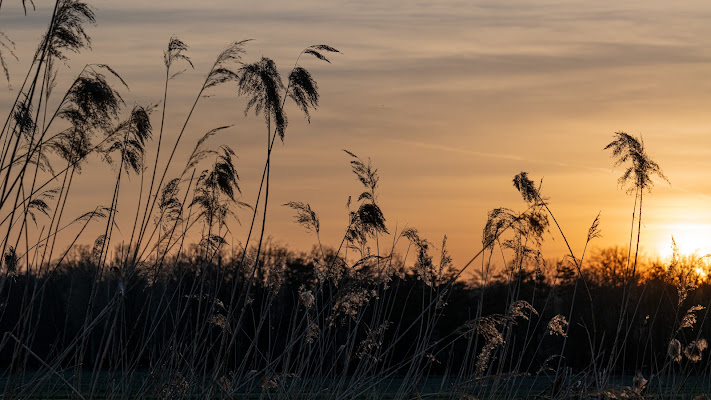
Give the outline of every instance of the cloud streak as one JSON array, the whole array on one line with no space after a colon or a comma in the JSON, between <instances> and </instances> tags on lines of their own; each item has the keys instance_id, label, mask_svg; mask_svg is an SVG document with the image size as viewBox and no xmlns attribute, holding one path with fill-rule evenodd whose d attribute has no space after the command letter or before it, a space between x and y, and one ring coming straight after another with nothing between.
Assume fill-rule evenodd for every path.
<instances>
[{"instance_id":1,"label":"cloud streak","mask_svg":"<svg viewBox=\"0 0 711 400\"><path fill-rule=\"evenodd\" d=\"M549 160L536 159L520 156L515 154L511 154L488 152L484 152L462 148L448 146L436 144L398 139L386 139L391 142L400 145L412 146L426 149L468 155L514 161L547 165L568 168L582 169L584 170L609 174L612 170L580 164L575 164Z\"/></svg>"}]
</instances>

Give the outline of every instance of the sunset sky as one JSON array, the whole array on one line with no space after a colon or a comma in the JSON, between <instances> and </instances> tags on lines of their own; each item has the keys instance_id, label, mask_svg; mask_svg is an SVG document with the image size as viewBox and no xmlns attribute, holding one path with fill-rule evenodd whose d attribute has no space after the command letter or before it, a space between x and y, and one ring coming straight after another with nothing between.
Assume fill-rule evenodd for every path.
<instances>
[{"instance_id":1,"label":"sunset sky","mask_svg":"<svg viewBox=\"0 0 711 400\"><path fill-rule=\"evenodd\" d=\"M616 183L622 171L603 149L618 130L643 137L648 153L662 168L672 185L659 180L644 201L642 244L648 254L667 255L673 234L683 251L711 252L711 37L711 3L707 1L448 1L347 1L121 0L88 1L96 9L97 26L88 28L93 51L72 56L60 72L58 94L87 62L110 64L131 86L123 95L128 105L161 102L164 74L162 52L173 34L185 42L195 67L170 83L166 131L171 145L214 57L232 40L255 39L246 46L245 62L256 61L262 56L273 58L286 78L299 52L308 45L326 43L340 50L328 64L314 59L301 59L319 83L321 104L308 123L295 106L288 107L289 125L284 143L276 145L267 232L277 241L298 249L309 249L316 240L292 221L291 211L280 205L289 201L306 201L320 214L323 244L337 247L347 223L346 199L361 192L343 148L373 162L381 175L379 199L390 230L414 227L435 244L446 234L454 261L462 264L479 250L487 212L496 207L525 208L511 181L515 174L525 170L535 182L543 178L543 193L550 198L550 206L579 256L590 224L600 212L602 237L594 245L627 244L634 198ZM178 165L182 165L198 137L216 126L235 124L212 143L230 145L237 153L243 201L254 204L265 153L263 118L243 114L245 103L231 86L200 103L186 135ZM36 9L22 15L21 0L5 0L0 11L0 29L15 42L18 61L6 56L13 86L20 87L36 46L48 23L52 1L35 0ZM104 166L84 169L71 199L76 216L110 200L115 172ZM136 191L124 191L118 218L129 233ZM557 231L552 229L544 247L546 256L562 256L564 245ZM16 92L0 86L0 109L4 119ZM242 210L243 226L234 225L235 241L244 240L249 214Z\"/></svg>"}]
</instances>

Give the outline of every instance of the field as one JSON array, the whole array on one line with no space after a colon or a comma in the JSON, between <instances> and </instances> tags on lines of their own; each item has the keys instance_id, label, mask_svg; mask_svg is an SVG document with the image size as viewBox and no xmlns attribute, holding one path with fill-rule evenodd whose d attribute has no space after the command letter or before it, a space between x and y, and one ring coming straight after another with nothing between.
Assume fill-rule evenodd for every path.
<instances>
[{"instance_id":1,"label":"field","mask_svg":"<svg viewBox=\"0 0 711 400\"><path fill-rule=\"evenodd\" d=\"M674 251L670 259L646 258L640 249L645 203L656 182L667 180L660 165L651 158L641 137L618 131L603 145L613 165L624 169L617 183L631 195L629 242L617 247L593 248L600 235L600 216L590 223L581 254L575 252L541 184L524 172L511 177L511 194L521 198L520 207L489 210L483 236L467 263L455 264L447 251L447 237L433 242L413 227L397 228L380 203L380 177L376 160L346 150L342 153L352 172L353 194L345 200L347 217L334 247L323 245L320 215L305 201L272 204L269 196L275 164L272 159L289 131L289 117L312 118L320 102L319 87L307 66L341 56L339 49L320 43L298 50L292 69L282 70L267 56L248 62L247 40L233 42L216 56L177 131L165 127L171 88L192 65L189 46L176 36L170 37L164 50L165 86L159 104L135 104L117 67L101 64L85 65L64 93L56 93L56 73L73 54L87 50L91 39L84 27L95 22L94 9L80 0L57 0L26 77L10 94L15 95L0 136L0 228L3 232L0 283L0 375L4 398L149 399L209 398L420 399L648 399L671 398L707 399L711 381L706 324L711 295L706 257ZM256 193L243 193L236 161L240 152L216 143L227 126L210 127L195 143L185 143L185 135L206 97L220 95L225 87L236 88L246 118L258 118L266 140ZM108 163L113 170L111 202L71 218L73 181L94 163ZM264 227L275 207L286 207L313 242L311 251L300 251L271 241ZM566 245L567 255L553 259L541 253L542 242L551 235ZM121 194L132 186L138 196L134 206L121 204ZM12 42L0 33L2 57L13 57ZM102 234L88 239L85 232L98 227ZM189 149L184 165L178 163L181 149Z\"/></svg>"},{"instance_id":2,"label":"field","mask_svg":"<svg viewBox=\"0 0 711 400\"><path fill-rule=\"evenodd\" d=\"M548 390L553 382L543 377L519 377L521 378L506 379L499 382L496 388L489 384L482 386L489 392L488 397L495 398L535 398L544 395ZM456 385L436 375L416 388L421 398L444 399L461 396L461 390L453 389ZM685 380L683 386L676 388L675 397L696 397L710 390L708 382L701 379L691 378ZM60 380L56 378L50 378L46 386L48 390L44 392L36 392L29 395L34 398L41 398L64 399L72 398L73 393L64 388ZM361 397L374 397L382 399L390 399L398 397L398 389L403 382L399 379L395 378L371 389L375 395ZM246 385L240 392L233 393L232 397L257 399L265 396L258 379L254 379L251 383ZM346 395L348 391L333 391L334 385L328 384L324 389L308 394L308 398L327 399ZM630 387L633 383L633 376L616 377L612 382L613 387ZM650 388L648 396L656 398L669 388ZM144 384L146 380L151 377L146 373L135 380L136 389ZM621 391L613 389L601 396L623 396ZM81 387L83 391L89 391L90 383L87 378ZM163 398L160 394L154 393L143 398ZM100 398L108 397L109 393L100 392L95 395ZM102 383L109 387L108 375L105 381L100 378ZM289 384L303 385L303 382L291 383ZM138 391L128 396L136 395ZM279 396L279 392L272 395ZM70 377L66 374L65 379Z\"/></svg>"}]
</instances>

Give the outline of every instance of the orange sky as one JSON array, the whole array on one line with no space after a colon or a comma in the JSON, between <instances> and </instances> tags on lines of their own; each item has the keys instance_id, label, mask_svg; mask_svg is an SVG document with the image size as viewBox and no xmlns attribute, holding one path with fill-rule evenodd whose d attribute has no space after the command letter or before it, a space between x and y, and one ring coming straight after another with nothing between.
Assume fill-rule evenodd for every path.
<instances>
[{"instance_id":1,"label":"orange sky","mask_svg":"<svg viewBox=\"0 0 711 400\"><path fill-rule=\"evenodd\" d=\"M273 58L286 76L301 48L324 42L343 51L328 65L315 60L302 63L318 81L322 100L309 125L292 107L285 143L275 149L268 233L282 243L307 250L315 240L291 221L291 212L278 205L290 201L308 202L320 214L324 244L337 246L346 225L345 199L360 192L342 148L371 159L381 175L380 202L391 230L411 225L436 244L446 233L455 262L464 262L478 250L487 212L494 207L524 207L510 180L524 170L536 181L544 177L544 192L577 253L581 252L589 225L601 211L602 246L628 241L633 199L616 185L621 171L603 149L617 130L643 136L649 155L659 163L672 185L660 182L645 199L642 244L649 254L666 253L673 233L684 251L711 251L711 184L705 175L711 166L711 112L711 3L704 1L403 1L166 1L94 1L98 25L87 29L93 40L93 51L71 57L60 74L60 91L87 61L110 64L129 83L128 104L161 101L163 80L162 52L172 34L187 43L195 68L171 83L166 133L174 135L216 54L232 41L252 37L244 61ZM199 105L180 154L185 158L198 137L215 126L236 124L213 143L231 145L237 153L244 202L254 203L265 150L262 118L243 115L244 101L225 88ZM8 59L13 85L19 85L52 8L45 1L36 1L37 10L23 17L19 0L5 0L0 11L0 29L16 42L18 61ZM111 201L112 171L107 167L86 168L71 197L74 215ZM128 232L136 189L126 189L119 211ZM547 256L562 255L563 244L554 230L545 246ZM16 92L0 89L0 106L4 117ZM236 240L244 240L245 227L234 226Z\"/></svg>"}]
</instances>

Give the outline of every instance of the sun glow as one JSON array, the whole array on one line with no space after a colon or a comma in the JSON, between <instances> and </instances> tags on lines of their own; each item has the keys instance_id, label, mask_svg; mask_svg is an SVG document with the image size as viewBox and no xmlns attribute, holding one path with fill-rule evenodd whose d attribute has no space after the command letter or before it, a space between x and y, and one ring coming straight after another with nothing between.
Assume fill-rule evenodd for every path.
<instances>
[{"instance_id":1,"label":"sun glow","mask_svg":"<svg viewBox=\"0 0 711 400\"><path fill-rule=\"evenodd\" d=\"M660 256L665 259L670 258L673 252L672 245L672 236L678 247L679 254L687 256L695 254L699 256L704 256L711 253L711 225L707 224L684 223L671 225L666 229L668 235L657 243L656 249ZM700 274L706 275L701 270Z\"/></svg>"},{"instance_id":2,"label":"sun glow","mask_svg":"<svg viewBox=\"0 0 711 400\"><path fill-rule=\"evenodd\" d=\"M707 273L700 267L696 267L695 270L696 274L698 275L699 279L703 281L704 280L707 278Z\"/></svg>"}]
</instances>

